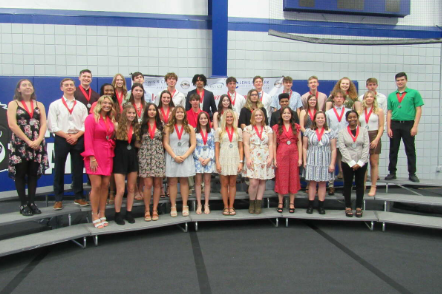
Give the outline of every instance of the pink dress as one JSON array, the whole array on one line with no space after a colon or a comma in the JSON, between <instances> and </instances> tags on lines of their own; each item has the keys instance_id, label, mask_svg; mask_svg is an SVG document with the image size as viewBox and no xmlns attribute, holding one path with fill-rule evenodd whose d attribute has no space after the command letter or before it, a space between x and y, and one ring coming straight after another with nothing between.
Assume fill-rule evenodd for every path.
<instances>
[{"instance_id":1,"label":"pink dress","mask_svg":"<svg viewBox=\"0 0 442 294\"><path fill-rule=\"evenodd\" d=\"M114 131L114 125L109 118L107 125L101 116L97 124L93 114L90 114L85 121L84 143L85 151L81 154L84 158L84 162L87 174L109 176L112 174L115 143L113 139L112 139ZM90 160L89 156L95 156L98 164L98 169L94 172L90 170Z\"/></svg>"}]
</instances>

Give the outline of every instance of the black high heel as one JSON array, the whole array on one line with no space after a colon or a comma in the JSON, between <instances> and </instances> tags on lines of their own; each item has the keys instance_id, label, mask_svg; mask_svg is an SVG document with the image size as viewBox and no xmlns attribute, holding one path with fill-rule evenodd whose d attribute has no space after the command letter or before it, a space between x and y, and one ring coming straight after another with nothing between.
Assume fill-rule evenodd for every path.
<instances>
[{"instance_id":1,"label":"black high heel","mask_svg":"<svg viewBox=\"0 0 442 294\"><path fill-rule=\"evenodd\" d=\"M290 203L289 207L289 213L294 213L295 211L294 203ZM293 206L293 208L291 207L290 206Z\"/></svg>"},{"instance_id":2,"label":"black high heel","mask_svg":"<svg viewBox=\"0 0 442 294\"><path fill-rule=\"evenodd\" d=\"M283 212L283 203L278 203L277 211L278 213L282 213ZM280 207L281 205L282 207Z\"/></svg>"}]
</instances>

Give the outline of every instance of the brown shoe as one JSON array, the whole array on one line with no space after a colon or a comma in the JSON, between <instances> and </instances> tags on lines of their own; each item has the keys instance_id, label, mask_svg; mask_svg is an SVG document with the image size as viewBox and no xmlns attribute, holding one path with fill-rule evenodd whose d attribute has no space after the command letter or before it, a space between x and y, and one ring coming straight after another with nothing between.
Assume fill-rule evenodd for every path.
<instances>
[{"instance_id":1,"label":"brown shoe","mask_svg":"<svg viewBox=\"0 0 442 294\"><path fill-rule=\"evenodd\" d=\"M333 187L329 187L328 195L334 195L335 191L335 188Z\"/></svg>"},{"instance_id":2,"label":"brown shoe","mask_svg":"<svg viewBox=\"0 0 442 294\"><path fill-rule=\"evenodd\" d=\"M74 199L74 204L81 206L82 207L87 206L90 204L84 199L76 199L75 201Z\"/></svg>"},{"instance_id":3,"label":"brown shoe","mask_svg":"<svg viewBox=\"0 0 442 294\"><path fill-rule=\"evenodd\" d=\"M56 201L53 207L54 210L59 210L63 209L63 206L62 201Z\"/></svg>"}]
</instances>

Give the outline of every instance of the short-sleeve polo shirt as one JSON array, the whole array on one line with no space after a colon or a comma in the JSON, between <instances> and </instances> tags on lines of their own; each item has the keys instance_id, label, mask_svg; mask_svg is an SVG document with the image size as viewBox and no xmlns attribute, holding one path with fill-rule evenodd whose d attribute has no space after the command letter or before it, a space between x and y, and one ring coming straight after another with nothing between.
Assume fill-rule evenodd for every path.
<instances>
[{"instance_id":1,"label":"short-sleeve polo shirt","mask_svg":"<svg viewBox=\"0 0 442 294\"><path fill-rule=\"evenodd\" d=\"M404 92L406 93L401 103L400 104L398 100L397 95L401 96L403 94L398 91L392 92L394 93L389 94L388 99L388 110L392 110L392 115L391 120L408 121L414 121L416 113L416 107L424 106L423 100L420 93L416 90L408 88L406 88ZM401 105L400 108L397 106Z\"/></svg>"}]
</instances>

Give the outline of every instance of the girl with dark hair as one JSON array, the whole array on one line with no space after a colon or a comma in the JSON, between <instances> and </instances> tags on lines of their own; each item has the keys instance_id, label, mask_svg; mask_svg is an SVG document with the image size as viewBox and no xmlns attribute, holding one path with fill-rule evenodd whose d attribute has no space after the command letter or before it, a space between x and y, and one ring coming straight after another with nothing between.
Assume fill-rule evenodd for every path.
<instances>
[{"instance_id":1,"label":"girl with dark hair","mask_svg":"<svg viewBox=\"0 0 442 294\"><path fill-rule=\"evenodd\" d=\"M295 208L294 204L295 198L295 194L301 189L299 174L299 168L302 164L302 150L300 126L295 123L293 111L289 107L285 107L280 110L279 124L273 126L274 157L275 175L276 180L275 185L275 191L278 195L279 201L277 211L281 213L283 212L283 205L284 195L289 194L290 201L289 210L290 213L295 213Z\"/></svg>"},{"instance_id":2,"label":"girl with dark hair","mask_svg":"<svg viewBox=\"0 0 442 294\"><path fill-rule=\"evenodd\" d=\"M227 94L223 94L219 99L218 108L217 106L218 111L213 115L213 127L215 130L219 128L222 124L221 120L223 116L223 113L228 109L229 109L233 110L233 106L231 101L228 95ZM238 120L238 115L234 110L234 112Z\"/></svg>"},{"instance_id":3,"label":"girl with dark hair","mask_svg":"<svg viewBox=\"0 0 442 294\"><path fill-rule=\"evenodd\" d=\"M319 110L318 103L317 99L315 95L312 95L308 96L307 101L308 108L306 109L301 110L300 115L300 128L302 132L305 132L311 125L313 121L315 115L318 110Z\"/></svg>"},{"instance_id":4,"label":"girl with dark hair","mask_svg":"<svg viewBox=\"0 0 442 294\"><path fill-rule=\"evenodd\" d=\"M161 121L165 124L167 124L170 118L170 116L175 106L173 101L171 93L167 90L165 90L161 92L158 106L159 114Z\"/></svg>"},{"instance_id":5,"label":"girl with dark hair","mask_svg":"<svg viewBox=\"0 0 442 294\"><path fill-rule=\"evenodd\" d=\"M140 140L138 138L140 126L137 122L135 108L130 104L126 104L121 115L119 122L115 124L116 132L116 143L113 170L116 185L115 206L115 222L119 225L124 225L125 223L120 211L122 205L123 197L125 190L125 181L127 176L127 202L125 219L130 223L134 223L135 221L131 213L134 200L134 193L137 180L138 166L138 161L137 152L135 146L135 142Z\"/></svg>"},{"instance_id":6,"label":"girl with dark hair","mask_svg":"<svg viewBox=\"0 0 442 294\"><path fill-rule=\"evenodd\" d=\"M142 118L146 104L144 94L144 88L142 84L138 83L134 83L132 86L131 90L131 94L129 99L128 102L129 103L133 105L136 111L138 122L141 123Z\"/></svg>"},{"instance_id":7,"label":"girl with dark hair","mask_svg":"<svg viewBox=\"0 0 442 294\"><path fill-rule=\"evenodd\" d=\"M356 217L362 217L363 214L362 209L365 185L364 184L369 156L370 143L368 131L366 128L362 128L358 126L359 115L356 111L352 110L346 113L346 119L349 125L338 133L338 147L342 155L342 165L344 180L345 214L349 217L353 216L351 205L351 193L353 180L353 176L355 178L356 190Z\"/></svg>"},{"instance_id":8,"label":"girl with dark hair","mask_svg":"<svg viewBox=\"0 0 442 294\"><path fill-rule=\"evenodd\" d=\"M317 111L313 119L311 127L306 129L303 140L303 151L304 173L305 180L309 182L308 194L309 200L307 211L308 215L313 213L313 206L318 185L318 197L319 203L318 210L320 214L325 214L324 204L326 193L326 183L331 180L334 180L335 163L337 150L336 149L336 133L328 128L326 120L326 114L322 111Z\"/></svg>"},{"instance_id":9,"label":"girl with dark hair","mask_svg":"<svg viewBox=\"0 0 442 294\"><path fill-rule=\"evenodd\" d=\"M215 145L214 136L214 132L210 127L210 122L209 115L205 112L200 112L197 119L196 138L196 147L193 154L195 165L195 170L196 174L195 179L195 192L197 200L197 205L196 214L202 214L201 193L201 187L204 178L204 187L205 197L204 214L210 214L209 201L211 182L211 176L214 170Z\"/></svg>"},{"instance_id":10,"label":"girl with dark hair","mask_svg":"<svg viewBox=\"0 0 442 294\"><path fill-rule=\"evenodd\" d=\"M171 208L171 216L176 218L177 214L176 204L177 188L178 180L180 183L180 190L183 204L182 213L183 216L189 216L189 208L187 204L189 193L188 177L195 176L195 165L192 157L191 157L196 145L195 132L193 128L189 126L186 116L186 110L181 106L176 106L173 111L171 119L169 121L165 129L163 140L164 147L167 152L166 155L166 175L169 181Z\"/></svg>"},{"instance_id":11,"label":"girl with dark hair","mask_svg":"<svg viewBox=\"0 0 442 294\"><path fill-rule=\"evenodd\" d=\"M145 220L146 221L154 220L155 221L159 219L158 212L158 206L163 178L165 175L165 163L163 143L163 122L161 121L158 109L154 103L148 103L143 118L141 126L141 136L140 134L141 144L138 154L139 164L139 177L143 179L144 185ZM150 205L152 186L153 188L153 205L152 216L150 213Z\"/></svg>"},{"instance_id":12,"label":"girl with dark hair","mask_svg":"<svg viewBox=\"0 0 442 294\"><path fill-rule=\"evenodd\" d=\"M22 79L17 84L15 91L13 100L8 104L7 115L9 128L12 132L10 147L8 173L9 177L14 180L19 199L21 203L20 212L23 216L30 216L41 213L34 201L37 185L37 181L44 172L49 166L44 136L46 131L46 115L44 105L37 101L32 83L26 79ZM28 195L26 195L26 184L28 189Z\"/></svg>"}]
</instances>

